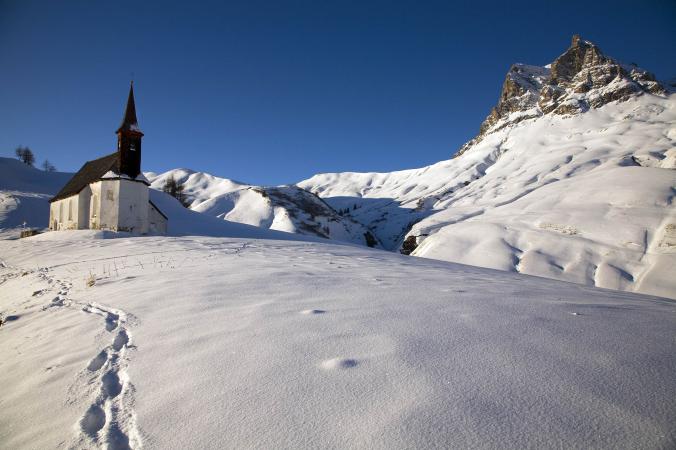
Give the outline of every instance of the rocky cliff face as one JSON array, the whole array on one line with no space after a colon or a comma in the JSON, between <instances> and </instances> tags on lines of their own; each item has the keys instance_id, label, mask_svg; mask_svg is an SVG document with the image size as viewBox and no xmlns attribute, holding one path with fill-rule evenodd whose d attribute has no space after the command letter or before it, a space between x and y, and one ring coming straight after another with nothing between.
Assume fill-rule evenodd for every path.
<instances>
[{"instance_id":1,"label":"rocky cliff face","mask_svg":"<svg viewBox=\"0 0 676 450\"><path fill-rule=\"evenodd\" d=\"M499 101L481 125L479 135L462 147L457 156L479 142L488 134L510 125L546 114L573 115L616 101L624 101L633 96L647 93L659 95L665 94L665 89L652 74L634 65L624 65L607 56L594 44L575 35L569 48L550 65L543 67L516 64L511 67L504 81Z\"/></svg>"}]
</instances>

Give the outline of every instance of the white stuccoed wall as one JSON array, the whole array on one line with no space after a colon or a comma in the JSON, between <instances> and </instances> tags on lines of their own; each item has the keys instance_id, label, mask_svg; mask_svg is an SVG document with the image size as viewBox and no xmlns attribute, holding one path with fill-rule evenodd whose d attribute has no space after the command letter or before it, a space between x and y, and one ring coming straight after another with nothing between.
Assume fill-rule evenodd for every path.
<instances>
[{"instance_id":1,"label":"white stuccoed wall","mask_svg":"<svg viewBox=\"0 0 676 450\"><path fill-rule=\"evenodd\" d=\"M149 195L148 186L143 183L123 179L117 180L119 192L119 210L117 231L127 231L135 233L144 234L148 233L149 223Z\"/></svg>"},{"instance_id":2,"label":"white stuccoed wall","mask_svg":"<svg viewBox=\"0 0 676 450\"><path fill-rule=\"evenodd\" d=\"M159 212L153 205L149 203L148 205L149 213L149 233L159 234L163 235L167 233L167 219L162 215Z\"/></svg>"},{"instance_id":3,"label":"white stuccoed wall","mask_svg":"<svg viewBox=\"0 0 676 450\"><path fill-rule=\"evenodd\" d=\"M103 180L91 184L92 194L98 195L99 203L99 208L96 226L92 227L99 229L117 230L118 224L118 213L119 209L117 204L117 200L119 196L118 180Z\"/></svg>"},{"instance_id":4,"label":"white stuccoed wall","mask_svg":"<svg viewBox=\"0 0 676 450\"><path fill-rule=\"evenodd\" d=\"M101 182L96 182L89 185L91 193L90 202L90 214L88 220L88 228L93 229L97 229L99 228L101 212Z\"/></svg>"},{"instance_id":5,"label":"white stuccoed wall","mask_svg":"<svg viewBox=\"0 0 676 450\"><path fill-rule=\"evenodd\" d=\"M50 216L49 227L53 230L82 229L101 229L117 231L127 231L139 234L145 234L151 231L158 234L165 234L167 230L167 219L160 214L149 202L149 187L143 183L124 179L104 179L91 184L77 194L50 204Z\"/></svg>"},{"instance_id":6,"label":"white stuccoed wall","mask_svg":"<svg viewBox=\"0 0 676 450\"><path fill-rule=\"evenodd\" d=\"M89 228L89 221L91 198L92 192L89 186L86 186L77 196L78 200L77 201L78 205L77 212L77 229L85 229Z\"/></svg>"},{"instance_id":7,"label":"white stuccoed wall","mask_svg":"<svg viewBox=\"0 0 676 450\"><path fill-rule=\"evenodd\" d=\"M49 223L50 229L53 229L55 220L57 222L55 230L61 230L78 229L79 195L73 195L73 196L54 202L50 204L50 221Z\"/></svg>"}]
</instances>

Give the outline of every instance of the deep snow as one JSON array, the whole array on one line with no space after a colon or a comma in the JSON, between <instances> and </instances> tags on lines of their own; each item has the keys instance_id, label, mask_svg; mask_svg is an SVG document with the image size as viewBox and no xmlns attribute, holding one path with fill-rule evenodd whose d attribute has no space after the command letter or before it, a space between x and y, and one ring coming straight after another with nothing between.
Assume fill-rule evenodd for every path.
<instances>
[{"instance_id":1,"label":"deep snow","mask_svg":"<svg viewBox=\"0 0 676 450\"><path fill-rule=\"evenodd\" d=\"M489 134L458 157L423 168L389 173L346 173L320 174L298 184L319 195L335 208L357 204L350 217L370 227L387 248L399 249L406 236L413 236L419 244L413 255L541 276L608 288L634 291L676 298L676 207L674 203L676 178L676 93L664 98L648 94L572 116L548 115L520 122Z\"/></svg>"},{"instance_id":2,"label":"deep snow","mask_svg":"<svg viewBox=\"0 0 676 450\"><path fill-rule=\"evenodd\" d=\"M0 327L0 443L3 448L251 448L669 448L676 445L676 338L676 305L673 301L366 249L322 243L199 237L146 237L107 239L113 232L52 232L26 239L0 241L0 308L6 322Z\"/></svg>"}]
</instances>

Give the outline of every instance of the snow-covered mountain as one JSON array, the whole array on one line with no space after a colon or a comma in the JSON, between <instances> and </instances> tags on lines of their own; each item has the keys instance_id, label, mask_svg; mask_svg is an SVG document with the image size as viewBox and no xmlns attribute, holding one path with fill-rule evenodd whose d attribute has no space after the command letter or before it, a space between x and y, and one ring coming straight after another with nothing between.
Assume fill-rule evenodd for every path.
<instances>
[{"instance_id":1,"label":"snow-covered mountain","mask_svg":"<svg viewBox=\"0 0 676 450\"><path fill-rule=\"evenodd\" d=\"M676 264L676 170L676 98L672 84L660 83L648 72L634 65L625 65L603 54L597 46L575 36L569 49L544 68L515 63L507 73L498 103L479 128L479 133L450 159L423 168L386 173L338 173L317 175L294 186L265 187L254 186L200 172L178 169L159 174L145 173L155 189L160 190L170 176L184 184L191 209L225 221L379 247L413 255L547 277L589 285L676 297L676 282L670 271ZM17 196L4 193L5 222L15 226L21 223L16 205ZM23 203L45 202L46 194L36 199L31 192Z\"/></svg>"},{"instance_id":2,"label":"snow-covered mountain","mask_svg":"<svg viewBox=\"0 0 676 450\"><path fill-rule=\"evenodd\" d=\"M168 179L172 178L183 185L190 209L218 218L269 229L314 236L376 247L382 246L365 226L349 217L340 214L317 196L296 186L282 186L272 187L254 186L204 173L183 169L174 169L161 174L149 172L145 174L151 183L151 187L161 190Z\"/></svg>"},{"instance_id":3,"label":"snow-covered mountain","mask_svg":"<svg viewBox=\"0 0 676 450\"><path fill-rule=\"evenodd\" d=\"M349 216L367 226L387 248L426 257L548 277L585 284L676 297L676 277L672 277L676 261L676 209L674 205L676 169L676 96L647 72L635 66L626 66L604 55L598 47L575 36L570 48L546 68L515 64L507 74L499 102L481 126L479 135L463 146L454 158L424 168L387 173L337 173L317 175L297 185L318 195L335 208L354 204Z\"/></svg>"}]
</instances>

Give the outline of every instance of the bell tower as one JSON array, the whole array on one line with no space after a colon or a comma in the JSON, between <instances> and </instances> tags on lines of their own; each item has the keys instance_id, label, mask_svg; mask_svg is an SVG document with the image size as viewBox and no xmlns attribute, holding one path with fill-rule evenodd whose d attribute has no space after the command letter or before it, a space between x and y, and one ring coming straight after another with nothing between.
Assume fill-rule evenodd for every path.
<instances>
[{"instance_id":1,"label":"bell tower","mask_svg":"<svg viewBox=\"0 0 676 450\"><path fill-rule=\"evenodd\" d=\"M119 160L119 166L120 174L135 178L141 173L141 140L144 135L139 128L135 107L135 103L133 89L133 82L132 80L124 116L121 124L116 132L118 136L118 145L117 149Z\"/></svg>"}]
</instances>

